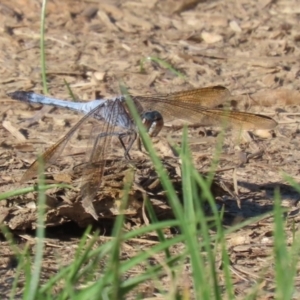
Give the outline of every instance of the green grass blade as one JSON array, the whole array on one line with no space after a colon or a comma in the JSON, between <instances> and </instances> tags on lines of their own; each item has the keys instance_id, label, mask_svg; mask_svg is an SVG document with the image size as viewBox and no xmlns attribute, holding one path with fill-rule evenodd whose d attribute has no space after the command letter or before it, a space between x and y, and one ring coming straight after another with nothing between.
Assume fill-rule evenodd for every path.
<instances>
[{"instance_id":1,"label":"green grass blade","mask_svg":"<svg viewBox=\"0 0 300 300\"><path fill-rule=\"evenodd\" d=\"M78 101L77 97L76 97L71 88L68 82L64 79L64 83L66 86L69 94L73 101L76 102Z\"/></svg>"},{"instance_id":2,"label":"green grass blade","mask_svg":"<svg viewBox=\"0 0 300 300\"><path fill-rule=\"evenodd\" d=\"M41 19L40 38L40 49L41 67L41 71L43 87L43 92L45 95L48 94L47 80L46 71L46 63L45 44L45 26L46 12L46 8L47 0L42 0Z\"/></svg>"},{"instance_id":3,"label":"green grass blade","mask_svg":"<svg viewBox=\"0 0 300 300\"><path fill-rule=\"evenodd\" d=\"M25 290L26 299L31 300L35 300L38 293L40 277L42 266L44 247L45 227L45 213L46 197L44 191L39 191L38 197L37 210L38 215L37 218L37 224L36 235L37 239L36 246L36 250L32 270L30 276L30 283ZM43 186L45 185L45 181L43 173L44 169L44 165L42 161L39 161L39 169L38 184Z\"/></svg>"},{"instance_id":4,"label":"green grass blade","mask_svg":"<svg viewBox=\"0 0 300 300\"><path fill-rule=\"evenodd\" d=\"M192 181L193 181L191 168L192 168L191 162L192 160L188 146L187 134L187 130L188 129L184 128L182 144L181 156L182 162L182 182L183 196L185 217L186 221L189 220L189 222L185 222L183 231L184 230L188 252L191 258L191 262L195 295L196 299L207 299L210 295L210 289L209 285L206 280L207 273L202 271L206 269L205 266L198 241L197 232L197 224L194 199L194 190L195 186Z\"/></svg>"},{"instance_id":5,"label":"green grass blade","mask_svg":"<svg viewBox=\"0 0 300 300\"><path fill-rule=\"evenodd\" d=\"M130 188L131 188L134 178L134 174L133 170L129 170L127 178L125 185L123 189L124 193L121 202L120 213L117 218L114 226L112 234L115 238L113 243L110 262L107 267L112 273L112 286L110 295L111 299L123 299L120 286L121 281L121 276L122 272L120 270L120 250L122 246L123 240L123 227L125 216L124 212L127 206Z\"/></svg>"},{"instance_id":6,"label":"green grass blade","mask_svg":"<svg viewBox=\"0 0 300 300\"><path fill-rule=\"evenodd\" d=\"M167 173L162 163L156 153L153 147L152 143L140 118L133 103L129 96L127 91L124 86L121 86L121 93L127 97L127 104L134 120L137 126L143 143L150 156L163 187L165 191L168 191L167 196L170 204L176 217L180 222L182 224L184 220L183 215L183 211L182 206L174 189L173 185L168 177Z\"/></svg>"},{"instance_id":7,"label":"green grass blade","mask_svg":"<svg viewBox=\"0 0 300 300\"><path fill-rule=\"evenodd\" d=\"M279 192L279 190L275 190L274 217L274 247L275 269L276 291L276 299L291 299L294 287L294 280L293 276L290 271L291 269L291 259L290 254L287 248L286 239L286 235L284 230L285 226L284 227L283 212L281 206L281 198Z\"/></svg>"},{"instance_id":8,"label":"green grass blade","mask_svg":"<svg viewBox=\"0 0 300 300\"><path fill-rule=\"evenodd\" d=\"M140 71L142 72L146 71L145 70L144 66L145 62L152 61L158 64L162 67L166 69L167 69L173 73L177 76L181 78L186 79L186 77L183 73L179 71L174 67L170 64L164 60L157 57L151 56L149 56L145 58L140 60Z\"/></svg>"},{"instance_id":9,"label":"green grass blade","mask_svg":"<svg viewBox=\"0 0 300 300\"><path fill-rule=\"evenodd\" d=\"M159 222L156 215L154 210L149 200L147 199L145 199L145 205L150 217L151 222L154 223L159 223ZM163 243L166 241L166 240L163 233L161 229L157 229L156 232L158 236L160 242ZM166 259L167 261L171 258L171 254L168 247L167 249L166 247L165 252ZM170 265L167 266L171 269L172 269L172 266ZM174 275L173 272L172 275Z\"/></svg>"},{"instance_id":10,"label":"green grass blade","mask_svg":"<svg viewBox=\"0 0 300 300\"><path fill-rule=\"evenodd\" d=\"M36 192L45 191L54 188L66 188L73 189L73 187L67 184L52 184L48 185L40 186L42 185L36 185L28 187L10 191L6 192L0 194L0 201L8 199L8 198L26 194L32 192Z\"/></svg>"}]
</instances>

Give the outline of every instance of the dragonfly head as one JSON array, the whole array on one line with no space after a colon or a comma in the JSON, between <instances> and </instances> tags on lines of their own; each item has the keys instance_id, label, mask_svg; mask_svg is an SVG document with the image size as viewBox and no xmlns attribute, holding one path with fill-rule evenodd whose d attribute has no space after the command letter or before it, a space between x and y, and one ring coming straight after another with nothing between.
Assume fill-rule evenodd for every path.
<instances>
[{"instance_id":1,"label":"dragonfly head","mask_svg":"<svg viewBox=\"0 0 300 300\"><path fill-rule=\"evenodd\" d=\"M150 136L151 137L157 136L158 134L161 130L164 124L163 118L161 114L157 111L147 111L149 112L144 112L141 116L142 121L146 129Z\"/></svg>"}]
</instances>

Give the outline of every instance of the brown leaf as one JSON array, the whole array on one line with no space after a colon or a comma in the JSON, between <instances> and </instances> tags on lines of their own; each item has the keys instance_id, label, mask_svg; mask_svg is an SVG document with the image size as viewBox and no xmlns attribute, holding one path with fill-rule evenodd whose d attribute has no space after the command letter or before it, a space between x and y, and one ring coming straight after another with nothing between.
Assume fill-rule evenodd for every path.
<instances>
[{"instance_id":1,"label":"brown leaf","mask_svg":"<svg viewBox=\"0 0 300 300\"><path fill-rule=\"evenodd\" d=\"M190 10L194 8L201 2L207 2L204 0L180 0L182 1L177 1L175 5L175 9L171 12L174 14L179 14L185 11Z\"/></svg>"}]
</instances>

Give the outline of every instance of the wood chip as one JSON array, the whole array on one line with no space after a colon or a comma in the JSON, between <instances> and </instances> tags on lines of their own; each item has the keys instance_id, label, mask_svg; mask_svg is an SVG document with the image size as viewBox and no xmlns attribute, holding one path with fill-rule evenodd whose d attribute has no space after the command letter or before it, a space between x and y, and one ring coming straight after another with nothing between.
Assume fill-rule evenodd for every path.
<instances>
[{"instance_id":1,"label":"wood chip","mask_svg":"<svg viewBox=\"0 0 300 300\"><path fill-rule=\"evenodd\" d=\"M2 126L12 134L18 141L19 142L25 142L26 140L25 136L15 127L12 125L10 121L5 120L2 122Z\"/></svg>"},{"instance_id":2,"label":"wood chip","mask_svg":"<svg viewBox=\"0 0 300 300\"><path fill-rule=\"evenodd\" d=\"M208 44L211 44L219 42L223 40L223 37L221 35L213 33L210 33L205 31L201 33L201 36L204 41Z\"/></svg>"}]
</instances>

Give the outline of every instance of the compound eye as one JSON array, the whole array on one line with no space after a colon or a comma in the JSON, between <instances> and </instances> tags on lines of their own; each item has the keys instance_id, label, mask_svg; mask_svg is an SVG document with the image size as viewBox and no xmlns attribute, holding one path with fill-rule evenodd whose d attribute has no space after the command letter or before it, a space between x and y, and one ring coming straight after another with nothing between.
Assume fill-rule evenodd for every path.
<instances>
[{"instance_id":1,"label":"compound eye","mask_svg":"<svg viewBox=\"0 0 300 300\"><path fill-rule=\"evenodd\" d=\"M149 111L142 114L142 119L146 119L148 121L153 122L163 120L163 118L161 114L157 111Z\"/></svg>"}]
</instances>

